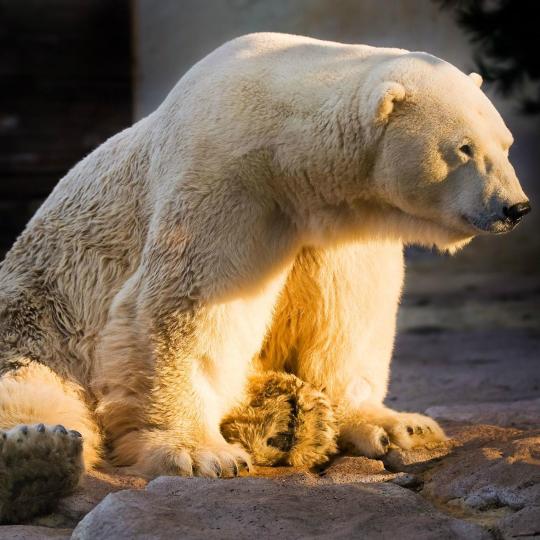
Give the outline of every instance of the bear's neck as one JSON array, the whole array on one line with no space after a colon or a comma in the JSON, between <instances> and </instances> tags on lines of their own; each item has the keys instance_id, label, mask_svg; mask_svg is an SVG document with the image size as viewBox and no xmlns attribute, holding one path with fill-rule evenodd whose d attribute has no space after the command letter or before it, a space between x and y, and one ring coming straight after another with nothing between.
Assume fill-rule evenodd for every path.
<instances>
[{"instance_id":1,"label":"bear's neck","mask_svg":"<svg viewBox=\"0 0 540 540\"><path fill-rule=\"evenodd\" d=\"M390 205L378 202L373 198L356 199L350 204L322 205L315 211L303 215L297 220L302 245L311 245L332 247L343 243L364 242L398 243L402 245L415 245L453 254L469 243L473 239L460 232L447 229L432 221L410 215Z\"/></svg>"}]
</instances>

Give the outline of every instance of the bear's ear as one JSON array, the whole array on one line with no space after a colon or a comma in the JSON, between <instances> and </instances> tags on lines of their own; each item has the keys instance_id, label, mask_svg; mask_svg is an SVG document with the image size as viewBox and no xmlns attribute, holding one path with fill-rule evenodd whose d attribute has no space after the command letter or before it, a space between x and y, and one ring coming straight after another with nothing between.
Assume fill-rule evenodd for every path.
<instances>
[{"instance_id":1,"label":"bear's ear","mask_svg":"<svg viewBox=\"0 0 540 540\"><path fill-rule=\"evenodd\" d=\"M473 72L472 71L469 75L469 76L478 88L480 88L483 82L483 79L481 75L477 73Z\"/></svg>"},{"instance_id":2,"label":"bear's ear","mask_svg":"<svg viewBox=\"0 0 540 540\"><path fill-rule=\"evenodd\" d=\"M386 123L394 109L395 104L404 100L406 92L404 86L396 82L386 82L381 85L374 97L375 103L375 113L374 118L376 123Z\"/></svg>"}]
</instances>

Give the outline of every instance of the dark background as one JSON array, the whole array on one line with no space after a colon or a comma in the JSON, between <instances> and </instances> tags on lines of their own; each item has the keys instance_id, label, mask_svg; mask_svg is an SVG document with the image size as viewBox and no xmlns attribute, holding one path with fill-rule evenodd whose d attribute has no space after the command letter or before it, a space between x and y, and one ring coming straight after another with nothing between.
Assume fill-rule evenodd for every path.
<instances>
[{"instance_id":1,"label":"dark background","mask_svg":"<svg viewBox=\"0 0 540 540\"><path fill-rule=\"evenodd\" d=\"M132 68L130 6L127 0L0 0L0 258L39 205L69 168L106 139L132 122Z\"/></svg>"}]
</instances>

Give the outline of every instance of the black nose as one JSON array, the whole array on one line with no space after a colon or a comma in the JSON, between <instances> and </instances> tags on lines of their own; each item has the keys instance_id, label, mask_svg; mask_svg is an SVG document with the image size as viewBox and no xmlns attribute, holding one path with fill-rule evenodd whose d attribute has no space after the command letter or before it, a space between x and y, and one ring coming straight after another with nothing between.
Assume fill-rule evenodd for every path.
<instances>
[{"instance_id":1,"label":"black nose","mask_svg":"<svg viewBox=\"0 0 540 540\"><path fill-rule=\"evenodd\" d=\"M531 211L531 207L528 201L524 203L520 203L513 205L509 207L504 206L503 211L504 215L510 219L511 221L516 223L521 220L522 217L527 214Z\"/></svg>"}]
</instances>

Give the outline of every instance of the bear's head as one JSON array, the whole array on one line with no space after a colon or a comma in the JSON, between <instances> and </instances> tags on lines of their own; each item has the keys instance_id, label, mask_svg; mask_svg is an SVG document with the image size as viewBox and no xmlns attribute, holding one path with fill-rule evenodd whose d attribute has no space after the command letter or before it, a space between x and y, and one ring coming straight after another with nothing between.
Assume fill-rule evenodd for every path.
<instances>
[{"instance_id":1,"label":"bear's head","mask_svg":"<svg viewBox=\"0 0 540 540\"><path fill-rule=\"evenodd\" d=\"M406 53L390 61L377 74L378 80L372 84L373 92L369 99L369 122L378 129L379 139L374 158L372 178L377 194L383 201L416 220L426 228L430 225L448 232L448 239L434 240L435 245L463 241L479 234L509 232L530 209L529 201L522 189L508 157L509 149L513 141L511 134L491 102L480 89L481 77L476 74L466 75L450 64L425 53Z\"/></svg>"}]
</instances>

